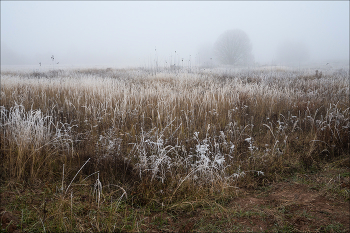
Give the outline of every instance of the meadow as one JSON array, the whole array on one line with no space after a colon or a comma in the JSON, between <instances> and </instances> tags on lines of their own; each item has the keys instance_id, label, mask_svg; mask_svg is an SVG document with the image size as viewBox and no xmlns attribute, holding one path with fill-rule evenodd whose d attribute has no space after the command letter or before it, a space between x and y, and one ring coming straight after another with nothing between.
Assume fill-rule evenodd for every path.
<instances>
[{"instance_id":1,"label":"meadow","mask_svg":"<svg viewBox=\"0 0 350 233\"><path fill-rule=\"evenodd\" d=\"M339 220L337 225L326 224L320 229L316 220L299 224L280 211L281 202L273 213L266 208L246 212L230 207L246 194L258 190L268 192L271 185L291 179L304 180L305 185L315 187L323 196L331 195L333 199L349 204L349 125L349 69L336 69L315 73L315 69L261 69L257 68L245 69L214 68L210 69L109 69L54 69L46 71L1 71L1 178L2 212L8 211L19 217L12 229L27 231L190 231L303 230L306 224L312 230L347 231L347 220ZM231 220L232 216L247 218L259 216L267 221L259 229ZM226 220L219 226L215 224L222 219ZM11 224L3 225L9 231ZM202 220L201 216L212 216ZM306 182L309 176L315 178Z\"/></svg>"}]
</instances>

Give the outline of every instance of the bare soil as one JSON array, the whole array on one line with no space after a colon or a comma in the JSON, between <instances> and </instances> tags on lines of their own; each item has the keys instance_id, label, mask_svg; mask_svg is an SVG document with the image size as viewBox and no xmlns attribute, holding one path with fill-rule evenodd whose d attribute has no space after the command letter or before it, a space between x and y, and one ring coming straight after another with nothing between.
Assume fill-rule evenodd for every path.
<instances>
[{"instance_id":1,"label":"bare soil","mask_svg":"<svg viewBox=\"0 0 350 233\"><path fill-rule=\"evenodd\" d=\"M204 232L217 231L231 232L242 231L259 232L263 231L268 232L281 231L293 232L297 231L328 232L350 232L350 210L349 201L337 196L323 190L316 190L313 186L290 180L271 184L266 190L247 190L241 189L239 195L224 205L218 204L219 208L193 208L186 212L178 213L175 217L168 213L164 212L148 216L141 230L146 231L154 232L165 231L188 232L195 231ZM155 226L154 223L157 218L167 222L160 227ZM349 181L337 184L344 188L348 191Z\"/></svg>"}]
</instances>

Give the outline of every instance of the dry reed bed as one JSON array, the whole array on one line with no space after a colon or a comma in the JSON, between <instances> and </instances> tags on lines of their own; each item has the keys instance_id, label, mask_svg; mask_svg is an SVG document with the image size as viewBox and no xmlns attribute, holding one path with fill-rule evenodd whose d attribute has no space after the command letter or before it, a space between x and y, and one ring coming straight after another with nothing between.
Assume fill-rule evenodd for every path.
<instances>
[{"instance_id":1,"label":"dry reed bed","mask_svg":"<svg viewBox=\"0 0 350 233\"><path fill-rule=\"evenodd\" d=\"M1 143L4 177L18 179L43 179L56 180L62 177L62 164L69 164L71 170L66 179L71 178L87 159L92 158L81 171L86 175L99 171L99 177L104 182L114 182L124 187L128 192L152 190L149 195L157 195L156 186L172 197L177 193L204 187L219 191L242 182L246 184L253 181L259 183L275 178L277 172L284 172L298 162L309 168L317 162L347 153L349 149L349 72L343 70L331 72L321 77L301 71L215 70L194 73L162 71L155 74L142 70L109 70L52 71L41 73L4 72L1 76Z\"/></svg>"}]
</instances>

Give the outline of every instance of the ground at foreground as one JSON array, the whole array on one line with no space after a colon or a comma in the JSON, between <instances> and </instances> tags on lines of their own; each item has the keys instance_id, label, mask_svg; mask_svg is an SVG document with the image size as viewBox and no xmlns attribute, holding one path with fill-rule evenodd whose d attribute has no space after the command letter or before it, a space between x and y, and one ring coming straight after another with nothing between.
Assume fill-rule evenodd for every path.
<instances>
[{"instance_id":1,"label":"ground at foreground","mask_svg":"<svg viewBox=\"0 0 350 233\"><path fill-rule=\"evenodd\" d=\"M60 231L57 226L63 223L67 231L93 231L142 232L264 232L297 232L301 231L324 232L349 232L350 226L349 194L350 190L349 175L348 169L327 166L321 170L296 173L291 176L265 186L256 188L239 188L235 193L215 195L204 199L197 199L193 196L169 205L157 205L157 200L144 206L133 205L130 201L126 202L119 202L116 209L110 210L112 206L103 207L102 203L96 202L96 197L76 191L73 197L69 195L65 197L55 194L54 185L50 185L39 182L34 186L26 188L22 185L9 182L1 187L1 216L2 232L17 232ZM65 205L72 210L63 211ZM129 196L129 200L134 198ZM112 221L111 216L115 217Z\"/></svg>"}]
</instances>

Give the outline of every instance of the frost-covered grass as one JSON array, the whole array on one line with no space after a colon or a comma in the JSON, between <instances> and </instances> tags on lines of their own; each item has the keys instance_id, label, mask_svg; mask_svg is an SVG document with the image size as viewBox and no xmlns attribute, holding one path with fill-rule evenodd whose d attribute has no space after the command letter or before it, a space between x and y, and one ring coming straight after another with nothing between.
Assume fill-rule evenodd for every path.
<instances>
[{"instance_id":1,"label":"frost-covered grass","mask_svg":"<svg viewBox=\"0 0 350 233\"><path fill-rule=\"evenodd\" d=\"M138 191L148 195L157 195L159 190L171 197L186 192L207 189L215 192L239 185L255 185L275 179L277 174L300 164L305 167L311 167L319 162L349 153L349 70L335 70L316 77L311 70L299 71L288 69L263 70L259 69L234 70L224 69L199 70L195 73L164 70L156 73L141 69L118 70L108 69L85 69L81 70L58 70L43 72L2 72L1 77L1 143L4 177L14 179L57 179L63 164L69 163L72 170L81 167L86 160L91 159L81 172L86 175L99 171L100 181L117 183L130 192Z\"/></svg>"},{"instance_id":2,"label":"frost-covered grass","mask_svg":"<svg viewBox=\"0 0 350 233\"><path fill-rule=\"evenodd\" d=\"M322 75L315 75L315 70L298 70L282 67L273 67L254 69L234 69L222 68L185 71L177 70L107 69L56 70L41 72L10 71L1 73L1 176L8 187L36 187L39 182L43 188L43 196L33 208L19 203L28 203L21 196L14 209L20 210L28 231L141 231L146 215L151 211L166 210L170 213L180 206L208 205L213 197L229 199L241 188L255 188L302 170L318 170L323 164L349 155L349 71L344 69L323 71Z\"/></svg>"}]
</instances>

